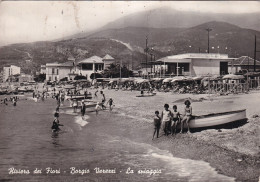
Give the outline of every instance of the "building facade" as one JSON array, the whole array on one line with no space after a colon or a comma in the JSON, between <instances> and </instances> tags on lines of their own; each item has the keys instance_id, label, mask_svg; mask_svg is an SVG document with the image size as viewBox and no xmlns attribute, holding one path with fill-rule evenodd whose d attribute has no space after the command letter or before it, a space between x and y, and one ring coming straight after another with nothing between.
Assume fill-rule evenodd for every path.
<instances>
[{"instance_id":1,"label":"building facade","mask_svg":"<svg viewBox=\"0 0 260 182\"><path fill-rule=\"evenodd\" d=\"M78 71L77 70L73 64L73 62L67 62L63 63L47 63L46 66L46 80L49 81L53 82L54 81L58 81L66 77L69 79L67 80L72 80L72 78L68 75L73 74L74 74Z\"/></svg>"},{"instance_id":2,"label":"building facade","mask_svg":"<svg viewBox=\"0 0 260 182\"><path fill-rule=\"evenodd\" d=\"M34 81L34 77L31 75L26 74L22 73L21 75L20 73L19 80L20 83L25 82L33 82Z\"/></svg>"},{"instance_id":3,"label":"building facade","mask_svg":"<svg viewBox=\"0 0 260 182\"><path fill-rule=\"evenodd\" d=\"M246 56L243 56L241 57L229 62L228 66L229 68L229 72L237 73L240 72L254 72L254 68L255 70L256 71L260 71L260 61L256 60L254 64L254 59L250 57ZM255 65L255 69L254 67Z\"/></svg>"},{"instance_id":4,"label":"building facade","mask_svg":"<svg viewBox=\"0 0 260 182\"><path fill-rule=\"evenodd\" d=\"M8 67L3 67L3 82L6 82L10 76L16 75L21 73L21 68L17 66L12 65Z\"/></svg>"},{"instance_id":5,"label":"building facade","mask_svg":"<svg viewBox=\"0 0 260 182\"><path fill-rule=\"evenodd\" d=\"M193 76L214 75L221 75L228 74L229 72L228 67L228 63L233 60L235 59L233 58L228 58L228 54L217 54L209 53L211 54L203 53L186 53L188 54L184 54L169 56L162 58L156 61L151 70L151 71L155 70L153 71L161 72L161 74L181 75Z\"/></svg>"},{"instance_id":6,"label":"building facade","mask_svg":"<svg viewBox=\"0 0 260 182\"><path fill-rule=\"evenodd\" d=\"M46 65L41 65L40 74L46 74Z\"/></svg>"},{"instance_id":7,"label":"building facade","mask_svg":"<svg viewBox=\"0 0 260 182\"><path fill-rule=\"evenodd\" d=\"M62 79L67 77L68 80L74 80L75 76L80 75L84 76L88 79L86 80L91 80L90 76L94 73L101 73L104 69L104 63L103 58L96 56L92 56L92 57L79 61L75 61L75 59L69 61L65 63L47 63L46 66L46 81L58 81Z\"/></svg>"},{"instance_id":8,"label":"building facade","mask_svg":"<svg viewBox=\"0 0 260 182\"><path fill-rule=\"evenodd\" d=\"M104 69L104 63L102 58L98 56L93 56L91 57L78 62L78 66L79 72L78 70L79 75L86 76L87 79L90 80L91 80L90 75L94 73L99 73L103 71Z\"/></svg>"},{"instance_id":9,"label":"building facade","mask_svg":"<svg viewBox=\"0 0 260 182\"><path fill-rule=\"evenodd\" d=\"M115 59L111 56L107 54L107 56L106 54L103 58L104 65L104 69L107 69L111 64L115 63Z\"/></svg>"}]
</instances>

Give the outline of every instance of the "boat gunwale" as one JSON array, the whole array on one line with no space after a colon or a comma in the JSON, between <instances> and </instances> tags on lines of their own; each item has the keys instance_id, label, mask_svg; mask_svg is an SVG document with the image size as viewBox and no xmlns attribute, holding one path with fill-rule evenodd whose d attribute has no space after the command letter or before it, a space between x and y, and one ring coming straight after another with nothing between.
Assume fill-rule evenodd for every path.
<instances>
[{"instance_id":1,"label":"boat gunwale","mask_svg":"<svg viewBox=\"0 0 260 182\"><path fill-rule=\"evenodd\" d=\"M199 119L211 117L223 115L227 115L237 113L241 113L245 111L246 111L246 109L242 109L240 110L230 111L218 113L212 113L204 115L197 115L199 116L194 115L193 114L192 119ZM243 119L245 119L244 117Z\"/></svg>"}]
</instances>

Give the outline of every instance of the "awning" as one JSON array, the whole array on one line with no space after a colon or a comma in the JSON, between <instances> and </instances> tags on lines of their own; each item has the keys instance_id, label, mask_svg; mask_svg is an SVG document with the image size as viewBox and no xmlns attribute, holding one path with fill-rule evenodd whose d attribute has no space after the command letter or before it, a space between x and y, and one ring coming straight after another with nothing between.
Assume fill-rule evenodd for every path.
<instances>
[{"instance_id":1,"label":"awning","mask_svg":"<svg viewBox=\"0 0 260 182\"><path fill-rule=\"evenodd\" d=\"M156 62L161 63L191 63L191 59L179 59L167 57L163 57L165 58L162 58L156 61Z\"/></svg>"}]
</instances>

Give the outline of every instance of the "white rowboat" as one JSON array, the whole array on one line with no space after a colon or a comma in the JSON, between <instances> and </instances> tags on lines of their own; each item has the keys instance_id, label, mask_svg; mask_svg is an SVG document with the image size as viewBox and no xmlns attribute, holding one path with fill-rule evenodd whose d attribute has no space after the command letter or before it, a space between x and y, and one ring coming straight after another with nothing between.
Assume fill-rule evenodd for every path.
<instances>
[{"instance_id":1,"label":"white rowboat","mask_svg":"<svg viewBox=\"0 0 260 182\"><path fill-rule=\"evenodd\" d=\"M240 120L246 119L246 111L244 108L243 110L239 110L227 112L217 113L208 114L208 115L195 116L190 120L189 125L190 128L196 128L209 127L214 126L221 125L229 123ZM184 123L184 127L187 127L186 123L185 125Z\"/></svg>"}]
</instances>

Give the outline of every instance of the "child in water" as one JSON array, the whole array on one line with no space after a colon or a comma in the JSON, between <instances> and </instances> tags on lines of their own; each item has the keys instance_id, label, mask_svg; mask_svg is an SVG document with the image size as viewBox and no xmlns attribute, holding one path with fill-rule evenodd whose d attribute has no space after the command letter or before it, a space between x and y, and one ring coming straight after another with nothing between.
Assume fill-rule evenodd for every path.
<instances>
[{"instance_id":1,"label":"child in water","mask_svg":"<svg viewBox=\"0 0 260 182\"><path fill-rule=\"evenodd\" d=\"M189 122L191 120L192 114L192 107L190 106L191 104L189 100L186 100L184 103L186 106L184 110L184 116L182 120L181 121L181 129L180 133L182 133L184 122L187 124L188 132L189 133L190 133Z\"/></svg>"},{"instance_id":2,"label":"child in water","mask_svg":"<svg viewBox=\"0 0 260 182\"><path fill-rule=\"evenodd\" d=\"M112 98L110 97L107 103L108 104L109 104L110 113L112 111L114 104L114 102Z\"/></svg>"},{"instance_id":3,"label":"child in water","mask_svg":"<svg viewBox=\"0 0 260 182\"><path fill-rule=\"evenodd\" d=\"M177 110L177 106L175 104L173 107L172 117L171 132L172 136L174 134L176 134L176 129L178 122L179 124L180 118L180 114Z\"/></svg>"},{"instance_id":4,"label":"child in water","mask_svg":"<svg viewBox=\"0 0 260 182\"><path fill-rule=\"evenodd\" d=\"M52 130L52 132L56 132L60 130L59 126L64 126L61 124L59 124L59 122L58 118L55 118L53 122L53 124L51 128Z\"/></svg>"},{"instance_id":5,"label":"child in water","mask_svg":"<svg viewBox=\"0 0 260 182\"><path fill-rule=\"evenodd\" d=\"M98 115L98 111L102 109L100 106L100 103L98 101L97 104L95 108L96 114L97 115Z\"/></svg>"},{"instance_id":6,"label":"child in water","mask_svg":"<svg viewBox=\"0 0 260 182\"><path fill-rule=\"evenodd\" d=\"M161 119L159 115L159 111L155 111L154 122L154 129L153 140L155 135L157 132L157 138L159 138L159 132L161 125Z\"/></svg>"}]
</instances>

